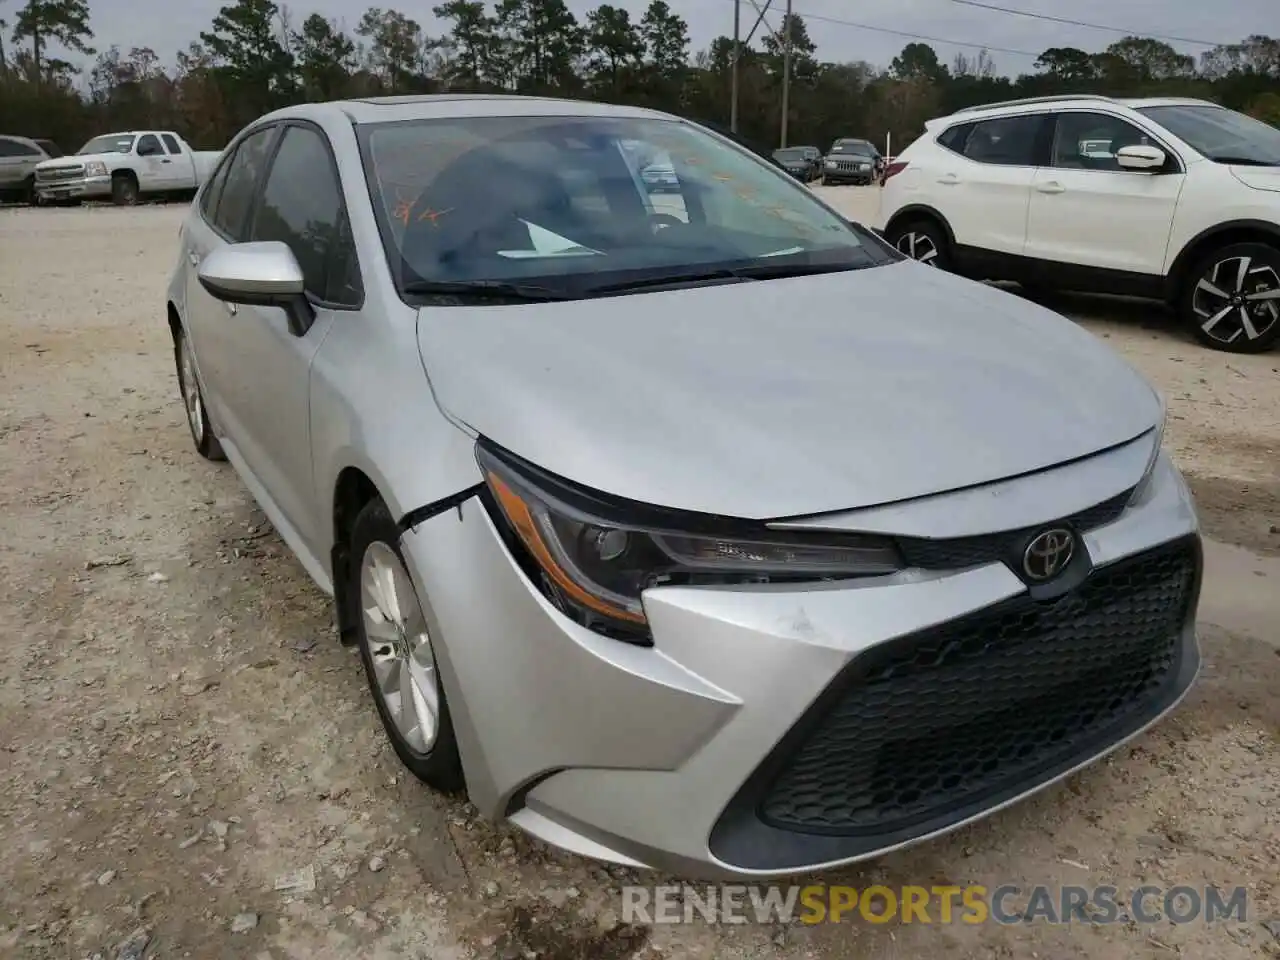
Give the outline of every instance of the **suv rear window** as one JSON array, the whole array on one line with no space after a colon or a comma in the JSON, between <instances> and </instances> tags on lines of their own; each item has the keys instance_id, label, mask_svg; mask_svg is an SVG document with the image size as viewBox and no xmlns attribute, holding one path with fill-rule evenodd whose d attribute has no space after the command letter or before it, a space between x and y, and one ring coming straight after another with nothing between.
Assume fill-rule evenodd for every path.
<instances>
[{"instance_id":1,"label":"suv rear window","mask_svg":"<svg viewBox=\"0 0 1280 960\"><path fill-rule=\"evenodd\" d=\"M963 154L966 141L977 123L973 122L968 122L951 127L937 138L937 142L943 147L956 153Z\"/></svg>"}]
</instances>

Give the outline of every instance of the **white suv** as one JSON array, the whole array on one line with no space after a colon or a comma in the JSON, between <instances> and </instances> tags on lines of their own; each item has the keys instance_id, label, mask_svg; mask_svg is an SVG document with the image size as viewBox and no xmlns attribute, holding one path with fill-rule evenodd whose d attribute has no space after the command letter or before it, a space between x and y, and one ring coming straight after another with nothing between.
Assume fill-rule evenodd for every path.
<instances>
[{"instance_id":1,"label":"white suv","mask_svg":"<svg viewBox=\"0 0 1280 960\"><path fill-rule=\"evenodd\" d=\"M1032 290L1063 289L1142 296L1168 301L1200 341L1215 349L1244 353L1265 351L1280 338L1280 130L1206 101L1173 98L1120 100L1099 96L1070 96L1020 100L967 109L926 123L926 132L888 165L882 193L879 222L886 237L901 251L921 261L978 279L1013 280Z\"/></svg>"}]
</instances>

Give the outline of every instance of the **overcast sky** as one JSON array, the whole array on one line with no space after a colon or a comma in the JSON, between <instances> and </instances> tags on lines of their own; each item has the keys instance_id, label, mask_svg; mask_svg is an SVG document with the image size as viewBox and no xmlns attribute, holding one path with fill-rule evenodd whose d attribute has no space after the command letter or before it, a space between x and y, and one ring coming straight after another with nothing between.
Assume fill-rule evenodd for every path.
<instances>
[{"instance_id":1,"label":"overcast sky","mask_svg":"<svg viewBox=\"0 0 1280 960\"><path fill-rule=\"evenodd\" d=\"M1013 74L1029 71L1037 53L1050 46L1076 46L1092 51L1104 48L1123 34L1070 26L961 5L951 0L792 0L795 13L856 22L863 27L811 19L809 26L821 59L834 61L865 60L884 67L909 39L884 30L1024 52L1029 55L991 50L999 72ZM1121 28L1143 34L1159 34L1213 42L1235 42L1250 34L1277 34L1279 0L1111 0L989 0L999 6ZM90 0L96 48L151 46L167 64L210 23L225 0ZM693 50L703 49L717 35L732 35L733 0L667 0L672 8L689 22ZM296 22L315 10L353 28L367 4L360 0L300 0L287 4ZM421 22L429 35L445 32L429 11L439 0L411 3L377 0L378 5L399 9ZM949 63L957 52L975 53L976 48L933 42L943 60ZM741 0L744 37L757 16L749 0ZM613 0L638 18L648 0ZM587 0L567 0L579 18L595 5ZM776 25L786 0L774 0L767 18ZM1205 45L1174 43L1183 52L1198 55Z\"/></svg>"}]
</instances>

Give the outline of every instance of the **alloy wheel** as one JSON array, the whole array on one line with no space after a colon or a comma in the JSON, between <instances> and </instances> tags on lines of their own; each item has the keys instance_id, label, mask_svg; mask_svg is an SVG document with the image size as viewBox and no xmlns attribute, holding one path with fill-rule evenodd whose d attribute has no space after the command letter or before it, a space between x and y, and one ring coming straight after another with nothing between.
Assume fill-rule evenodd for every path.
<instances>
[{"instance_id":1,"label":"alloy wheel","mask_svg":"<svg viewBox=\"0 0 1280 960\"><path fill-rule=\"evenodd\" d=\"M909 231L899 238L896 247L899 251L913 259L930 266L937 266L938 251L932 239L924 233Z\"/></svg>"},{"instance_id":2,"label":"alloy wheel","mask_svg":"<svg viewBox=\"0 0 1280 960\"><path fill-rule=\"evenodd\" d=\"M204 410L192 351L188 337L182 335L180 351L180 369L181 381L180 385L189 426L195 443L199 446L205 440L205 425Z\"/></svg>"},{"instance_id":3,"label":"alloy wheel","mask_svg":"<svg viewBox=\"0 0 1280 960\"><path fill-rule=\"evenodd\" d=\"M386 542L374 541L366 549L361 565L360 588L364 635L375 677L376 691L399 734L415 752L425 754L434 746L440 726L440 699L436 664L424 614L412 584L397 554Z\"/></svg>"},{"instance_id":4,"label":"alloy wheel","mask_svg":"<svg viewBox=\"0 0 1280 960\"><path fill-rule=\"evenodd\" d=\"M1280 278L1275 267L1250 256L1236 256L1217 261L1198 280L1192 296L1192 309L1203 332L1209 339L1225 345L1237 343L1243 338L1247 341L1255 341L1267 336L1280 320Z\"/></svg>"}]
</instances>

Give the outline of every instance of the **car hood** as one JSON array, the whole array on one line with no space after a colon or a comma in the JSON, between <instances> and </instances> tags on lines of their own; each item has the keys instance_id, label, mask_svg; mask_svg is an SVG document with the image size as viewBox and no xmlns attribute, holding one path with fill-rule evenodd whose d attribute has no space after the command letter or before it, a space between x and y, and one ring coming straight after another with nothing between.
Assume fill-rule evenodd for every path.
<instances>
[{"instance_id":1,"label":"car hood","mask_svg":"<svg viewBox=\"0 0 1280 960\"><path fill-rule=\"evenodd\" d=\"M118 158L123 156L117 152L107 154L90 154L84 155L76 154L45 160L36 165L36 169L60 168L82 164L93 161L104 161L112 157Z\"/></svg>"},{"instance_id":2,"label":"car hood","mask_svg":"<svg viewBox=\"0 0 1280 960\"><path fill-rule=\"evenodd\" d=\"M448 415L532 463L595 490L666 507L756 519L813 514L910 499L1036 471L1131 440L1156 425L1162 409L1153 389L1097 338L1068 321L1016 296L911 262L842 273L555 303L423 308L418 317L419 348L437 400Z\"/></svg>"},{"instance_id":3,"label":"car hood","mask_svg":"<svg viewBox=\"0 0 1280 960\"><path fill-rule=\"evenodd\" d=\"M1241 182L1254 189L1273 192L1280 192L1280 167L1230 166L1231 173Z\"/></svg>"}]
</instances>

